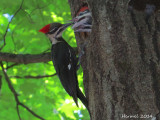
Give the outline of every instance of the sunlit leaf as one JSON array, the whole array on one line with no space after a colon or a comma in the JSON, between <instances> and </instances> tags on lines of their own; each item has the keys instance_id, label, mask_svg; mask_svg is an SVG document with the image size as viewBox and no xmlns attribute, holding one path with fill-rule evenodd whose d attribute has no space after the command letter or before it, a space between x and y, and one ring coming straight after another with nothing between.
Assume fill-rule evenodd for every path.
<instances>
[{"instance_id":1,"label":"sunlit leaf","mask_svg":"<svg viewBox=\"0 0 160 120\"><path fill-rule=\"evenodd\" d=\"M66 23L71 17L70 8L67 0L42 0L38 1L34 0L24 0L24 2L21 10L14 16L15 12L19 9L22 1L20 0L1 0L0 3L0 48L4 43L4 35L5 35L6 45L0 52L5 52L17 54L38 54L46 52L50 52L51 44L47 37L43 34L37 31L45 25L54 22ZM56 73L52 61L49 62L45 63L21 64L11 67L14 63L7 62L3 62L5 68L10 67L6 71L11 80L12 84L19 96L19 100L40 116L48 120L79 120L77 119L85 120L89 120L89 116L87 111L79 100L79 109L75 104L72 98L67 93L64 89L57 75L53 77L46 77L38 79L32 78L27 78L28 75L34 77L39 76L52 75ZM13 94L9 88L4 77L3 76L2 83L2 88L0 92L0 120L18 120L18 115L16 109L16 102ZM76 42L73 30L69 26L62 35L65 39L72 47L76 47ZM39 120L25 109L19 106L22 119L27 120ZM77 72L80 89L84 92L83 87L83 75L82 68ZM5 34L8 25L10 25L6 35ZM3 74L0 66L0 75L3 75ZM75 111L81 111L81 114L79 114ZM8 22L13 18L10 24ZM67 99L70 102L66 102Z\"/></svg>"}]
</instances>

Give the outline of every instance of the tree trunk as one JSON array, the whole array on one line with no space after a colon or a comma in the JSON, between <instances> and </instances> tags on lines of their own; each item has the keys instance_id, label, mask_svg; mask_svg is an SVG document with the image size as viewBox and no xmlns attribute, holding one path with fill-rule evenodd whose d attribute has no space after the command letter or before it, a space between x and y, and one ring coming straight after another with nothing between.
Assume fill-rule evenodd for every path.
<instances>
[{"instance_id":1,"label":"tree trunk","mask_svg":"<svg viewBox=\"0 0 160 120\"><path fill-rule=\"evenodd\" d=\"M84 76L84 85L87 98L89 102L89 107L91 114L92 120L119 120L127 118L133 119L137 119L146 118L151 119L154 117L158 116L160 108L160 62L160 15L158 15L158 12L151 16L148 23L147 21L146 23L144 11L139 11L133 10L133 12L128 12L128 0L87 0L87 3L92 14L93 21L92 22L92 32L83 36L82 33L75 33L78 46L86 42L88 43L85 49L85 54L82 58L82 65ZM71 8L72 16L75 17L76 13L86 1L82 0L68 0Z\"/></svg>"}]
</instances>

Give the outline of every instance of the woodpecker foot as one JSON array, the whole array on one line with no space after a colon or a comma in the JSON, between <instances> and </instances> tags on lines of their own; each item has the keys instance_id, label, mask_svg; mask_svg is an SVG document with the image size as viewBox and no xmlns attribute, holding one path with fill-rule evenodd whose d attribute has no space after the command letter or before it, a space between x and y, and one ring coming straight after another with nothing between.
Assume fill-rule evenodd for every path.
<instances>
[{"instance_id":1,"label":"woodpecker foot","mask_svg":"<svg viewBox=\"0 0 160 120\"><path fill-rule=\"evenodd\" d=\"M88 43L89 42L86 42L81 45L80 46L80 52L78 58L79 64L77 66L77 71L80 67L81 63L81 58L85 53L84 49Z\"/></svg>"}]
</instances>

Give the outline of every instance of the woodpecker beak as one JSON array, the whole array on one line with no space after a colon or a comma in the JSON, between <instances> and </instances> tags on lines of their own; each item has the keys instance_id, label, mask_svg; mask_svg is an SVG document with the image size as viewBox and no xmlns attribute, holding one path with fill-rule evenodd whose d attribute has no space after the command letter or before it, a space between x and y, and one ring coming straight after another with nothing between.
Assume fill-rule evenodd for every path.
<instances>
[{"instance_id":1,"label":"woodpecker beak","mask_svg":"<svg viewBox=\"0 0 160 120\"><path fill-rule=\"evenodd\" d=\"M63 31L68 27L74 23L72 21L71 23L67 23L62 25L58 30L56 34L56 38L57 37L61 36Z\"/></svg>"},{"instance_id":2,"label":"woodpecker beak","mask_svg":"<svg viewBox=\"0 0 160 120\"><path fill-rule=\"evenodd\" d=\"M68 27L74 23L73 22L69 23L63 24L61 29L64 30Z\"/></svg>"}]
</instances>

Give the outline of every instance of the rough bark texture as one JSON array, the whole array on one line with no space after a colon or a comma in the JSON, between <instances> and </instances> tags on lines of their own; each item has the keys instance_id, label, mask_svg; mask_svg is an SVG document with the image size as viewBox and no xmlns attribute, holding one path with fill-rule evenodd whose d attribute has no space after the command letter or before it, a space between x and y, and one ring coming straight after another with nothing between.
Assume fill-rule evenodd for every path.
<instances>
[{"instance_id":1,"label":"rough bark texture","mask_svg":"<svg viewBox=\"0 0 160 120\"><path fill-rule=\"evenodd\" d=\"M145 115L152 115L147 118L152 119L152 117L158 116L160 108L160 83L160 38L160 16L158 12L151 16L148 23L147 21L146 23L144 11L137 11L135 10L132 12L127 11L128 7L128 1L122 0L86 0L88 1L80 0L68 0L71 8L72 16L74 17L79 9L83 4L87 2L93 17L92 30L91 34L84 37L81 33L76 33L76 38L78 46L85 42L89 42L88 43L85 49L85 54L82 59L82 66L84 74L84 83L86 95L89 101L89 107L91 114L92 120L118 120L125 119L127 114L132 119L139 119Z\"/></svg>"}]
</instances>

